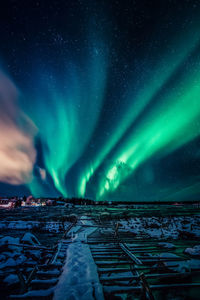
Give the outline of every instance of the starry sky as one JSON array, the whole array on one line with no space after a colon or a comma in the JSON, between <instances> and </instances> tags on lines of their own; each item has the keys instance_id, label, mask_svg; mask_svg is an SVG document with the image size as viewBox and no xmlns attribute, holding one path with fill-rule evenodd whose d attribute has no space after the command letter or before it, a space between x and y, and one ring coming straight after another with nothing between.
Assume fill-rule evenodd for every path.
<instances>
[{"instance_id":1,"label":"starry sky","mask_svg":"<svg viewBox=\"0 0 200 300\"><path fill-rule=\"evenodd\" d=\"M164 1L142 0L118 0L24 1L7 0L0 3L0 160L0 187L1 195L33 195L37 197L59 196L68 197L87 197L98 200L142 201L197 200L200 195L200 11L200 2L193 0L168 0Z\"/></svg>"}]
</instances>

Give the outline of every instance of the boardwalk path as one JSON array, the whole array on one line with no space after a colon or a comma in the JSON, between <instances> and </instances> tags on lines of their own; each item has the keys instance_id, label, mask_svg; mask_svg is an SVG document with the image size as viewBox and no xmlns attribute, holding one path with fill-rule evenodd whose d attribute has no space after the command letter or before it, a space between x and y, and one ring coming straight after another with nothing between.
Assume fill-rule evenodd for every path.
<instances>
[{"instance_id":1,"label":"boardwalk path","mask_svg":"<svg viewBox=\"0 0 200 300\"><path fill-rule=\"evenodd\" d=\"M174 246L165 240L150 238L144 234L135 235L125 228L119 226L113 221L95 221L84 216L79 219L76 225L72 227L65 237L58 244L57 251L49 264L38 267L28 286L27 292L11 296L12 299L51 300L87 300L134 299L167 300L176 299L176 294L181 299L197 299L200 291L200 259L191 259L182 253L181 246L181 241L176 240Z\"/></svg>"}]
</instances>

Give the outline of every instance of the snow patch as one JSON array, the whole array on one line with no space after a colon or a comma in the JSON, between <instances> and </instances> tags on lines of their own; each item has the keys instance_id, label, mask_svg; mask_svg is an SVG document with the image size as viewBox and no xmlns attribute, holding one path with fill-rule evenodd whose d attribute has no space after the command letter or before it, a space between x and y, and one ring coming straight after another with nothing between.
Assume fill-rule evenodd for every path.
<instances>
[{"instance_id":1,"label":"snow patch","mask_svg":"<svg viewBox=\"0 0 200 300\"><path fill-rule=\"evenodd\" d=\"M192 248L186 248L184 252L185 253L193 257L200 257L200 245L197 245Z\"/></svg>"},{"instance_id":2,"label":"snow patch","mask_svg":"<svg viewBox=\"0 0 200 300\"><path fill-rule=\"evenodd\" d=\"M72 299L75 300L87 299L87 300L91 299L104 300L103 294L102 287L99 281L96 264L95 264L91 254L89 246L80 242L74 242L70 244L67 250L67 259L64 268L63 272L57 285L55 289L54 296L54 300Z\"/></svg>"},{"instance_id":3,"label":"snow patch","mask_svg":"<svg viewBox=\"0 0 200 300\"><path fill-rule=\"evenodd\" d=\"M25 233L21 240L22 243L32 245L40 245L40 243L36 237L32 234L28 232L26 233Z\"/></svg>"}]
</instances>

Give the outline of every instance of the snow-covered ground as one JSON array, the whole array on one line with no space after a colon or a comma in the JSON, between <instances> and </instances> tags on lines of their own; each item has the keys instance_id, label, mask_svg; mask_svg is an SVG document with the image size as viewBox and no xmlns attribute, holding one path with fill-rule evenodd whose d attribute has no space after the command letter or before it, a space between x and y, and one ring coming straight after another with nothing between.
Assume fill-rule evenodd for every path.
<instances>
[{"instance_id":1,"label":"snow-covered ground","mask_svg":"<svg viewBox=\"0 0 200 300\"><path fill-rule=\"evenodd\" d=\"M25 295L48 295L54 293L54 300L66 299L73 300L81 300L104 299L102 288L100 283L96 265L94 261L88 243L87 245L88 237L97 230L95 223L86 216L82 215L76 225L67 234L69 239L64 241L67 245L63 253L62 264L63 268L57 284L47 290L38 290L37 293L29 290ZM193 216L177 216L171 217L167 216L157 217L133 217L126 220L122 218L119 222L119 232L133 232L133 238L136 236L147 238L156 238L156 244L163 250L156 254L150 253L149 256L157 256L161 258L165 258L170 257L175 260L178 256L176 240L185 239L192 240L193 242L184 243L181 250L185 261L165 261L164 264L171 272L191 272L189 271L200 269L200 245L199 241L200 233L200 215ZM7 286L19 283L19 278L16 274L16 267L26 264L30 265L29 270L30 272L40 259L44 247L39 243L40 237L55 235L59 240L71 222L62 222L62 218L53 221L40 219L40 221L30 220L21 220L15 221L10 217L5 220L0 222L0 229L2 233L7 234L7 236L0 236L0 274L3 274L6 269L8 275L4 276L3 283ZM113 223L108 219L108 228L99 228L99 232L103 232L107 236L111 235L113 238ZM38 239L29 232L35 230L42 233L37 235ZM23 245L29 245L31 249L23 249ZM9 229L12 234L17 236L9 236Z\"/></svg>"},{"instance_id":2,"label":"snow-covered ground","mask_svg":"<svg viewBox=\"0 0 200 300\"><path fill-rule=\"evenodd\" d=\"M197 245L191 248L191 247L186 248L184 252L189 255L193 257L199 257L200 259L200 245Z\"/></svg>"},{"instance_id":3,"label":"snow-covered ground","mask_svg":"<svg viewBox=\"0 0 200 300\"><path fill-rule=\"evenodd\" d=\"M150 217L132 218L127 221L122 219L120 222L121 225L120 230L124 229L129 231L137 235L145 234L150 237L157 238L169 238L176 239L182 236L196 238L200 237L200 215L194 216L188 216L166 217Z\"/></svg>"},{"instance_id":4,"label":"snow-covered ground","mask_svg":"<svg viewBox=\"0 0 200 300\"><path fill-rule=\"evenodd\" d=\"M30 233L26 233L21 239L17 237L17 238L6 236L0 239L0 247L1 251L0 256L0 270L4 270L6 268L10 268L14 267L15 268L20 265L26 262L30 263L35 264L38 259L39 258L41 253L40 248L40 244L36 237L32 234ZM24 251L23 246L24 245L29 245L33 246L33 249Z\"/></svg>"},{"instance_id":5,"label":"snow-covered ground","mask_svg":"<svg viewBox=\"0 0 200 300\"><path fill-rule=\"evenodd\" d=\"M81 300L84 299L90 300L95 299L100 300L104 299L102 287L99 281L99 279L96 265L94 261L88 244L87 243L87 237L97 229L92 221L87 220L87 217L83 216L67 235L72 237L69 245L66 250L66 258L61 275L57 284L53 287L47 290L29 291L19 297L32 297L47 296L53 293L54 295L54 300L65 299ZM6 236L0 239L0 247L5 247L5 251L2 252L0 257L1 261L0 265L2 269L9 267L11 268L16 266L23 262L34 262L30 255L40 255L40 249L36 249L41 246L36 237L30 233L26 233L22 238L18 238ZM14 270L11 269L12 274L8 274L4 279L4 283L7 285L19 283L19 279ZM23 247L18 247L21 245L29 245L36 248L29 250L29 255L27 258L23 253ZM64 243L68 244L68 240L63 240ZM17 294L13 297L18 298ZM59 253L59 257L61 257L61 253ZM81 225L85 225L82 228Z\"/></svg>"},{"instance_id":6,"label":"snow-covered ground","mask_svg":"<svg viewBox=\"0 0 200 300\"><path fill-rule=\"evenodd\" d=\"M19 221L0 221L0 230L10 229L15 230L31 230L31 229L57 233L61 231L66 230L70 223L65 221L64 223L52 221L47 222L29 221L17 220ZM64 225L64 229L63 227Z\"/></svg>"},{"instance_id":7,"label":"snow-covered ground","mask_svg":"<svg viewBox=\"0 0 200 300\"><path fill-rule=\"evenodd\" d=\"M97 229L96 227L85 227L86 225L93 226L95 225L93 223L83 216L80 221L80 223L72 229L70 233L68 233L72 235L72 242L69 246L67 250L67 259L63 269L63 272L57 285L55 289L54 296L54 300L72 299L75 300L94 300L92 299L102 300L104 299L102 287L99 281L96 265L94 261L89 247L86 243L87 237ZM81 223L82 224L85 225L81 230Z\"/></svg>"}]
</instances>

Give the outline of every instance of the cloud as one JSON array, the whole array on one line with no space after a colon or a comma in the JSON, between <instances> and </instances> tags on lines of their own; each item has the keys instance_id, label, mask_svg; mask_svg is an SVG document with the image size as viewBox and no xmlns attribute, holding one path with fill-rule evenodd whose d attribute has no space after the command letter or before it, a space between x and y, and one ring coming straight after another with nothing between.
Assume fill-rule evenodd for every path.
<instances>
[{"instance_id":1,"label":"cloud","mask_svg":"<svg viewBox=\"0 0 200 300\"><path fill-rule=\"evenodd\" d=\"M0 71L0 181L6 183L17 185L26 183L31 180L32 172L36 157L36 151L34 147L34 136L36 132L36 129L34 125L23 113L19 108L16 103L18 95L17 89L10 79L7 77Z\"/></svg>"}]
</instances>

